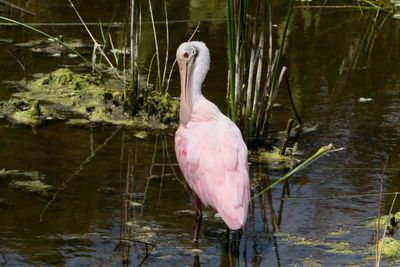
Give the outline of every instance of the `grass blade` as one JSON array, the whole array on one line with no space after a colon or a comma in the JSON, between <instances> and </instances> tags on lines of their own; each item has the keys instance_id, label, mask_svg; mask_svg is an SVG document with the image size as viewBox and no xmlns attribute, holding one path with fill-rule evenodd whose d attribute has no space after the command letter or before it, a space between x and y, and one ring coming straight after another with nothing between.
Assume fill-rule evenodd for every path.
<instances>
[{"instance_id":1,"label":"grass blade","mask_svg":"<svg viewBox=\"0 0 400 267\"><path fill-rule=\"evenodd\" d=\"M343 150L342 148L338 149L333 149L333 143L322 147L310 157L308 159L304 161L295 168L264 189L257 194L253 196L252 196L251 200L253 200L258 197L258 196L263 194L267 191L271 189L278 184L284 181L310 164L324 155L328 154L329 153L338 151Z\"/></svg>"},{"instance_id":2,"label":"grass blade","mask_svg":"<svg viewBox=\"0 0 400 267\"><path fill-rule=\"evenodd\" d=\"M57 38L50 35L34 27L18 21L1 16L0 15L0 19L6 21L10 23L16 24L23 27L27 28L44 36L53 40L67 49L74 54L75 54L79 57L85 62L89 64L91 62L74 49Z\"/></svg>"}]
</instances>

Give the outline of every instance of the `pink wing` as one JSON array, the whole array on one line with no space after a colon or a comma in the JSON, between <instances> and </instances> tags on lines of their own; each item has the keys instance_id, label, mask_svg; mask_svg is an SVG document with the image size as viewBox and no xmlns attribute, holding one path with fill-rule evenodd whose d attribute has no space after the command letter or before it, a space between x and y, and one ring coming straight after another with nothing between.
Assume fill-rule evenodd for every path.
<instances>
[{"instance_id":1,"label":"pink wing","mask_svg":"<svg viewBox=\"0 0 400 267\"><path fill-rule=\"evenodd\" d=\"M197 122L190 121L186 126L180 125L175 136L175 149L180 168L189 185L201 200L203 204L211 206L217 210L226 224L231 229L236 230L243 227L246 222L249 199L249 182L247 158L247 148L243 140L240 132L236 125L225 116L220 113L215 119L207 121Z\"/></svg>"}]
</instances>

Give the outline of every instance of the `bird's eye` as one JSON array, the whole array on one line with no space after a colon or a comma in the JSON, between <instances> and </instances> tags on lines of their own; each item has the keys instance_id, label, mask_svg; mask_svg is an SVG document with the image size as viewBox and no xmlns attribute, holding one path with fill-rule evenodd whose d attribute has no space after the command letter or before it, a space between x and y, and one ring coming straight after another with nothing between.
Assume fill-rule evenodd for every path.
<instances>
[{"instance_id":1,"label":"bird's eye","mask_svg":"<svg viewBox=\"0 0 400 267\"><path fill-rule=\"evenodd\" d=\"M195 55L196 54L196 50L192 50L192 54Z\"/></svg>"}]
</instances>

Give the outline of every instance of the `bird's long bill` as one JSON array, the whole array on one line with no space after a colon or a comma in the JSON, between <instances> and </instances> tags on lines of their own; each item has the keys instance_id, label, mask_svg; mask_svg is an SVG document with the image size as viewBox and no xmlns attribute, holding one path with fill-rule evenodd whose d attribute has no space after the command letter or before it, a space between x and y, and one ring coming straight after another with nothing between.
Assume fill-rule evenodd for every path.
<instances>
[{"instance_id":1,"label":"bird's long bill","mask_svg":"<svg viewBox=\"0 0 400 267\"><path fill-rule=\"evenodd\" d=\"M181 92L181 105L184 105L184 107L181 106L182 111L186 113L188 113L184 115L190 115L189 97L188 93L189 87L189 81L190 65L188 61L183 60L178 62L180 72Z\"/></svg>"}]
</instances>

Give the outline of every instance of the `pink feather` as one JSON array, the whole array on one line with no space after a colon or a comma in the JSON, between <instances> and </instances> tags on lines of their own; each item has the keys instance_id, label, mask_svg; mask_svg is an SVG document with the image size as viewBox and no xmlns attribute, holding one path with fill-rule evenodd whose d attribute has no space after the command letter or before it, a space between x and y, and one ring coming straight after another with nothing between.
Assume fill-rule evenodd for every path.
<instances>
[{"instance_id":1,"label":"pink feather","mask_svg":"<svg viewBox=\"0 0 400 267\"><path fill-rule=\"evenodd\" d=\"M247 155L247 149L239 129L231 120L221 113L217 106L202 96L201 91L201 84L209 67L209 53L207 47L202 42L191 42L182 44L178 49L177 57L181 73L181 123L175 135L175 146L176 156L181 170L189 185L204 205L210 206L218 211L226 225L233 231L244 227L246 221L250 194ZM192 54L197 56L190 62Z\"/></svg>"}]
</instances>

